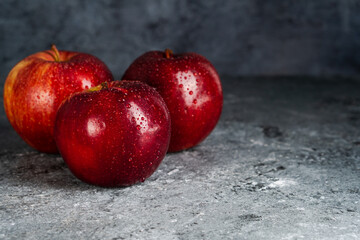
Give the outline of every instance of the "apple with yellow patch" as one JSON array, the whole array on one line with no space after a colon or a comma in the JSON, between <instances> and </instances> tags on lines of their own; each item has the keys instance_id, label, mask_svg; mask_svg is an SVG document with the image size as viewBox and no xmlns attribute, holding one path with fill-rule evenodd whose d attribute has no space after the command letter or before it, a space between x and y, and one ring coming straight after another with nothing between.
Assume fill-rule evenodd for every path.
<instances>
[{"instance_id":1,"label":"apple with yellow patch","mask_svg":"<svg viewBox=\"0 0 360 240\"><path fill-rule=\"evenodd\" d=\"M7 77L4 88L4 105L6 114L12 126L22 139L32 147L41 152L54 153L58 152L53 136L55 119L58 108L63 100L71 94L77 92L96 86L101 83L113 81L113 77L109 69L101 60L94 56L84 53L65 51L58 51L54 44L50 50L36 53L27 57L16 64Z\"/></svg>"}]
</instances>

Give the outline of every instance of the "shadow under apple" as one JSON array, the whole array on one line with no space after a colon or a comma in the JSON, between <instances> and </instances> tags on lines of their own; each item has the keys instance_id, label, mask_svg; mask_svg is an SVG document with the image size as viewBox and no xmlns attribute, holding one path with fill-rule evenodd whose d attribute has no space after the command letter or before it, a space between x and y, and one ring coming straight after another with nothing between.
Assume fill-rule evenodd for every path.
<instances>
[{"instance_id":1,"label":"shadow under apple","mask_svg":"<svg viewBox=\"0 0 360 240\"><path fill-rule=\"evenodd\" d=\"M60 155L39 153L35 151L28 151L24 152L16 152L8 153L2 157L2 164L6 170L3 174L3 180L7 181L10 184L32 187L42 188L67 189L73 189L84 190L93 187L82 182L74 177L69 170Z\"/></svg>"}]
</instances>

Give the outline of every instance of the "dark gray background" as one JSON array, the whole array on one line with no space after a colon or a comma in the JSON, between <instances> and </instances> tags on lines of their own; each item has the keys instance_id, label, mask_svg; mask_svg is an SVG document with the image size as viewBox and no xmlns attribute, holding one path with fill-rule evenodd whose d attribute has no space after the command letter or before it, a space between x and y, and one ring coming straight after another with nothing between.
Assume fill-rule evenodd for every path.
<instances>
[{"instance_id":1,"label":"dark gray background","mask_svg":"<svg viewBox=\"0 0 360 240\"><path fill-rule=\"evenodd\" d=\"M35 52L48 49L53 42L61 49L87 52L98 56L110 67L116 78L120 78L132 60L144 52L150 50L170 48L177 52L195 51L205 56L215 65L221 75L235 76L264 75L360 76L360 1L356 0L235 0L219 1L213 0L191 1L158 0L150 1L129 0L125 1L85 1L63 0L59 1L37 0L28 1L2 0L0 4L0 78L3 83L10 69L21 59Z\"/></svg>"}]
</instances>

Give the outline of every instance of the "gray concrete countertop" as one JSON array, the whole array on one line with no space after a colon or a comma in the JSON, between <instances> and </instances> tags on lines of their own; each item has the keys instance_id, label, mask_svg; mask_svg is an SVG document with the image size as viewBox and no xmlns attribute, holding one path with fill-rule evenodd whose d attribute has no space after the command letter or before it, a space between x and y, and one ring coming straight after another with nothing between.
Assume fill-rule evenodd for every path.
<instances>
[{"instance_id":1,"label":"gray concrete countertop","mask_svg":"<svg viewBox=\"0 0 360 240\"><path fill-rule=\"evenodd\" d=\"M110 189L95 187L81 182L72 176L60 156L39 153L26 146L12 129L6 119L1 102L0 124L0 239L360 239L360 81L344 79L310 79L305 77L289 78L247 78L233 79L224 77L224 108L220 122L211 135L197 147L180 153L168 154L157 171L145 182L131 187Z\"/></svg>"}]
</instances>

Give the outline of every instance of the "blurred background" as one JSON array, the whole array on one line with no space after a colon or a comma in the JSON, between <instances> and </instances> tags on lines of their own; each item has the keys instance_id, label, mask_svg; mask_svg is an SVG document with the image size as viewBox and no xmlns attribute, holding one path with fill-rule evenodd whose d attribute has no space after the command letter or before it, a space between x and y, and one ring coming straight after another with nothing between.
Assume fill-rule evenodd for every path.
<instances>
[{"instance_id":1,"label":"blurred background","mask_svg":"<svg viewBox=\"0 0 360 240\"><path fill-rule=\"evenodd\" d=\"M354 0L231 0L222 1L216 0L152 0L148 1L130 0L83 1L77 0L1 0L0 5L0 78L2 87L8 73L17 62L30 54L50 48L53 42L59 49L85 52L95 55L104 61L113 72L116 78L120 78L125 70L136 57L149 50L159 50L170 48L177 52L197 52L205 56L214 64L221 76L253 76L266 75L277 76L281 75L334 76L356 77L360 75L360 0Z\"/></svg>"}]
</instances>

